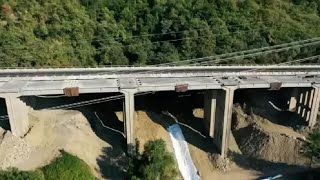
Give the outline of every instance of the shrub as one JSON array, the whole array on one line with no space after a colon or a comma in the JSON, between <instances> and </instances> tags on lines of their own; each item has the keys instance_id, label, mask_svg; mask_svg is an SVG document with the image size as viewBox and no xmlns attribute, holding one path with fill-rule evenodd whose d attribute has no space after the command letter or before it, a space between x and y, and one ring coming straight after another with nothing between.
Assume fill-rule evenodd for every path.
<instances>
[{"instance_id":1,"label":"shrub","mask_svg":"<svg viewBox=\"0 0 320 180\"><path fill-rule=\"evenodd\" d=\"M40 170L32 171L20 171L16 168L9 168L8 170L4 171L0 171L0 179L3 180L45 180L44 175Z\"/></svg>"},{"instance_id":2,"label":"shrub","mask_svg":"<svg viewBox=\"0 0 320 180\"><path fill-rule=\"evenodd\" d=\"M134 159L130 162L129 167L128 173L130 178L135 180L140 179L152 180L165 179L176 179L178 174L177 165L173 156L170 152L168 152L166 148L166 144L164 140L160 139L161 140L148 141L145 145L143 154L141 155L141 159Z\"/></svg>"},{"instance_id":3,"label":"shrub","mask_svg":"<svg viewBox=\"0 0 320 180\"><path fill-rule=\"evenodd\" d=\"M311 134L310 135L308 138L309 143L307 143L307 144L304 151L305 151L306 155L317 160L318 162L320 159L320 129L317 129Z\"/></svg>"},{"instance_id":4,"label":"shrub","mask_svg":"<svg viewBox=\"0 0 320 180\"><path fill-rule=\"evenodd\" d=\"M88 165L82 160L77 157L63 151L61 156L55 160L50 164L42 168L43 173L46 179L47 180L94 180L95 178L91 172L91 171Z\"/></svg>"}]
</instances>

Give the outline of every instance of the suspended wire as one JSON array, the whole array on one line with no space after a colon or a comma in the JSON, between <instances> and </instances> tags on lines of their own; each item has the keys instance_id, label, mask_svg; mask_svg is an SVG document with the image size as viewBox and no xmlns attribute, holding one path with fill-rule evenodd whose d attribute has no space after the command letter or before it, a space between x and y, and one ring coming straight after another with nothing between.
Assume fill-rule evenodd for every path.
<instances>
[{"instance_id":1,"label":"suspended wire","mask_svg":"<svg viewBox=\"0 0 320 180\"><path fill-rule=\"evenodd\" d=\"M201 62L205 60L212 59L214 60L210 61L211 62L215 62L223 61L231 59L243 58L244 54L253 53L253 54L248 55L244 55L247 57L251 55L254 56L258 56L260 52L265 51L266 51L266 52L260 54L265 54L275 52L279 52L285 50L291 49L292 48L303 47L306 45L314 45L312 44L314 43L308 44L307 43L313 42L316 44L318 44L320 40L320 37L315 37L317 38L313 38L299 41L294 41L289 43L285 43L277 45L252 49L241 51L228 53L219 55L209 56L198 58L188 59L180 61L174 62L164 63L160 63L155 65L151 65L147 67L155 67L164 66L175 65L187 62L196 62L200 61ZM151 71L147 71L144 73L148 72L159 71L161 70L149 70ZM112 72L116 72L121 70L112 70ZM275 49L274 51L267 51L265 50L273 50L271 49ZM232 56L234 57L226 58L228 56ZM129 67L126 65L124 65L124 67ZM241 56L237 55L239 54L243 55ZM292 46L294 45L299 45L297 46ZM281 48L283 49L278 49L276 48ZM102 66L105 67L109 67L107 66ZM104 74L102 73L97 73L100 74ZM286 48L282 48L283 47L287 47ZM305 42L306 44L304 45Z\"/></svg>"},{"instance_id":2,"label":"suspended wire","mask_svg":"<svg viewBox=\"0 0 320 180\"><path fill-rule=\"evenodd\" d=\"M240 31L230 32L214 34L207 35L203 36L191 37L177 38L179 39L163 40L147 42L137 43L125 45L121 44L117 45L114 46L118 47L128 47L142 45L147 45L159 43L170 42L174 42L186 40L198 39L202 38L213 37L225 35L234 34L238 34L246 32L253 32L261 30L265 30L267 28L259 28L255 29L247 30ZM96 48L96 50L99 50L100 48ZM113 43L116 44L117 44L117 42ZM113 47L111 46L106 46L109 47ZM103 49L105 49L106 48L101 48ZM112 42L111 44L113 44Z\"/></svg>"},{"instance_id":3,"label":"suspended wire","mask_svg":"<svg viewBox=\"0 0 320 180\"><path fill-rule=\"evenodd\" d=\"M320 44L320 37L309 39L287 43L271 46L248 50L237 52L235 52L224 54L214 56L210 56L199 58L189 59L176 62L166 63L162 63L155 65L149 66L152 67L160 67L165 65L182 63L187 62L192 63L187 65L203 65L203 61L207 63L209 62L214 63L225 62L236 59L242 58L251 57L268 54L276 52L279 52L295 48L303 47L318 44ZM141 72L141 74L151 73L153 72L162 71L160 72L166 71L170 71L170 69L155 69L157 70L152 70ZM113 70L109 72L118 72L122 70L120 70ZM106 73L96 73L100 75ZM234 56L238 54L242 54L243 55ZM223 57L232 56L227 58L223 58ZM209 60L212 59L214 60Z\"/></svg>"},{"instance_id":4,"label":"suspended wire","mask_svg":"<svg viewBox=\"0 0 320 180\"><path fill-rule=\"evenodd\" d=\"M66 110L68 109L81 107L90 105L97 104L105 102L117 100L122 99L126 96L123 95L117 95L113 96L96 99L90 100L78 102L76 103L67 104L63 105L55 106L48 108L41 109L44 110L51 110L62 109ZM152 93L154 92L152 92L143 92L145 93L140 93L134 95L136 96L146 95ZM8 115L4 116L0 116L0 120L8 120Z\"/></svg>"},{"instance_id":5,"label":"suspended wire","mask_svg":"<svg viewBox=\"0 0 320 180\"><path fill-rule=\"evenodd\" d=\"M215 28L217 27L210 27L195 29L191 30L187 30L172 32L147 34L144 34L130 37L130 38L147 37L159 36L163 35L174 34L180 34L190 32L205 30L213 30L225 28L229 29L233 27L243 27L246 25L264 25L263 21L259 21L261 22L257 22L245 23L241 25L224 25L226 26ZM116 46L119 46L126 47L130 46L134 46L146 44L150 44L166 42L173 42L178 41L191 39L195 39L209 37L213 37L215 36L228 34L239 33L262 30L271 29L281 25L275 25L275 26L264 28L260 28L242 31L243 30L239 30L234 32L221 33L217 34L213 34L209 36L202 36L187 38L189 37L184 38L168 40L150 42L138 43L126 45L120 44ZM195 60L199 60L202 58L193 58L195 59L190 59L183 61L174 62L168 63L163 63L162 65L174 64ZM96 48L96 50L104 50L110 47L115 47L113 46L109 46L101 48ZM104 39L100 39L101 41L106 40L108 39L106 38ZM6 47L2 49L10 49ZM54 66L48 66L52 68ZM210 58L208 57L202 57L205 58ZM99 66L102 67L107 67L105 66ZM12 48L12 49L16 49L17 48ZM29 58L33 58L35 57L31 57ZM247 28L249 27L244 27ZM119 42L114 42L117 43ZM156 66L158 65L153 65ZM56 66L59 67L61 66Z\"/></svg>"},{"instance_id":6,"label":"suspended wire","mask_svg":"<svg viewBox=\"0 0 320 180\"><path fill-rule=\"evenodd\" d=\"M273 66L278 66L290 64L298 62L302 62L318 59L320 59L320 55L316 55L314 56L301 59L294 60L281 63L279 63ZM268 67L264 68L257 68L249 70L239 71L242 72L248 72L260 70L264 70L268 68Z\"/></svg>"},{"instance_id":7,"label":"suspended wire","mask_svg":"<svg viewBox=\"0 0 320 180\"><path fill-rule=\"evenodd\" d=\"M197 61L208 59L217 58L221 58L226 56L230 56L242 53L248 53L256 51L259 51L272 48L276 48L287 45L291 45L295 44L302 43L310 41L320 40L319 36L315 38L300 41L296 41L273 46L264 47L256 49L247 50L236 52L228 53L220 55L209 56L198 58L188 59L180 61L175 62L163 63L158 64L154 65L150 65L152 66L150 67L155 66L174 65L177 64L192 61L194 61L199 60ZM194 39L199 38L206 37L208 36L198 36L200 37L190 38L186 38L171 40L166 40L169 41L176 41L184 39ZM112 65L110 66L102 65L104 66L99 65L94 67L112 67ZM50 68L54 68L54 66L42 66L42 68L46 68L44 67ZM11 66L6 68L24 68L22 67L16 67ZM154 42L150 42L152 43L163 42L167 42L165 41L158 41ZM120 65L121 68L121 66L128 67L128 65ZM63 66L66 67L75 67L73 66ZM139 43L135 44L130 44L133 45L138 45ZM29 58L33 59L33 57L29 57ZM56 66L58 68L62 66ZM238 32L233 32L236 33L240 33ZM105 49L107 48L103 48L101 49ZM251 31L253 30L248 30Z\"/></svg>"},{"instance_id":8,"label":"suspended wire","mask_svg":"<svg viewBox=\"0 0 320 180\"><path fill-rule=\"evenodd\" d=\"M214 30L226 28L228 29L231 27L242 27L245 25L249 25L252 23L247 23L249 24L237 25L228 25L224 27L212 28L211 27L195 29L191 30L186 30L173 32L163 33L146 34L129 37L129 39L132 39L142 37L148 37L165 35L174 34L180 34L188 32L192 32L202 30ZM262 30L266 30L271 29L282 25L274 25L276 26L268 27L264 27L246 30L239 30L231 32L221 33L214 33L212 34L213 36L218 35L232 34L236 33L255 31ZM184 38L180 38L178 39L168 40L156 41L150 42L153 43L172 41L178 41L186 39ZM142 44L149 44L149 42L147 43L140 43L128 45L116 45L117 47L120 46L132 46ZM94 42L98 42L107 40L111 40L108 38L102 38L98 40L94 40ZM109 44L117 44L121 42L119 42L109 42ZM262 22L262 20L255 25L263 25ZM88 42L77 42L77 44L85 44ZM207 36L198 36L200 37L196 37L194 38L209 37ZM14 48L3 48L6 49L19 49L16 47ZM19 47L19 48L27 50L23 47ZM99 50L99 48L96 48L96 50ZM118 38L115 38L116 41ZM119 38L120 41L122 39L120 38ZM114 47L112 46L107 46L110 47Z\"/></svg>"},{"instance_id":9,"label":"suspended wire","mask_svg":"<svg viewBox=\"0 0 320 180\"><path fill-rule=\"evenodd\" d=\"M50 99L51 98L55 98L68 97L66 95L62 95L52 96L51 95L47 96L37 95L34 97L46 98Z\"/></svg>"},{"instance_id":10,"label":"suspended wire","mask_svg":"<svg viewBox=\"0 0 320 180\"><path fill-rule=\"evenodd\" d=\"M317 38L315 38L287 43L277 45L273 46L265 47L254 49L237 52L235 52L224 54L214 56L210 56L199 58L190 59L177 62L167 63L161 63L157 65L153 65L152 67L179 63L186 62L194 62L188 65L201 65L205 63L203 63L204 61L207 65L209 62L214 63L225 62L236 59L250 57L277 52L279 52L293 48L303 47L311 45L318 44L320 39L318 36ZM141 72L142 74L155 72L158 71L165 71L165 69L161 69L157 70L153 70ZM119 70L112 70L109 72L117 72L121 70ZM232 56L234 57L223 58L223 57ZM102 74L106 74L104 73L97 73L97 75ZM234 56L238 54L242 54L243 55ZM214 59L209 61L208 60L208 59ZM284 48L279 48L281 47L286 47ZM313 43L308 43L308 42L312 42ZM247 54L247 53L251 53L252 54ZM297 45L295 46L292 45ZM254 53L251 52L256 52Z\"/></svg>"},{"instance_id":11,"label":"suspended wire","mask_svg":"<svg viewBox=\"0 0 320 180\"><path fill-rule=\"evenodd\" d=\"M128 47L142 45L147 45L159 43L169 42L173 42L185 40L197 39L211 37L233 34L238 34L248 32L255 32L261 30L271 29L271 27L267 28L260 28L248 30L239 31L222 33L207 35L203 36L191 37L180 38L176 39L166 40L155 41L138 43L130 44L124 45L126 44L122 44L119 42L112 42L108 44L118 44L116 45L110 45L105 47L99 48L93 48L97 51L102 50L104 50L111 47ZM15 50L19 49L24 50L29 50L25 47L10 47L3 46L2 49L9 50ZM109 39L104 39L107 40ZM82 43L77 43L80 44ZM273 26L272 28L274 28Z\"/></svg>"},{"instance_id":12,"label":"suspended wire","mask_svg":"<svg viewBox=\"0 0 320 180\"><path fill-rule=\"evenodd\" d=\"M277 52L279 52L293 48L303 47L312 45L317 44L319 43L320 39L319 37L315 38L309 39L304 40L281 44L273 46L265 47L254 49L242 51L223 54L214 56L210 56L199 58L189 59L181 61L168 63L161 63L150 67L154 67L167 65L187 62L192 64L187 64L190 65L200 65L204 64L203 62L207 63L210 62L212 63L227 62L227 61L241 58L252 57L260 55L272 53ZM152 70L141 72L142 73L149 73L159 71L165 71L165 69L161 69L157 70ZM118 72L122 70L120 70L112 70L108 72ZM102 73L96 73L97 75L104 74L106 74L104 72ZM209 59L214 59L209 61L208 62ZM229 57L227 56L232 56L233 57ZM227 57L229 58L223 58ZM295 46L292 45L297 45ZM237 54L242 54L240 55Z\"/></svg>"},{"instance_id":13,"label":"suspended wire","mask_svg":"<svg viewBox=\"0 0 320 180\"><path fill-rule=\"evenodd\" d=\"M294 48L296 48L308 46L318 44L320 44L320 41L316 41L316 42L309 43L298 45L287 47L285 47L273 50L273 49L267 51L263 51L254 53L241 55L218 59L217 57L215 60L215 58L211 56L209 57L187 60L187 61L192 63L187 65L204 65L205 62L207 66L210 61L211 65L215 63L227 62L232 60L244 58L251 57L273 53L279 52L287 50ZM156 70L151 70L142 72L140 72L144 74L149 73L160 71L162 72L166 71L170 71L170 69L154 69ZM210 58L214 58L213 60L210 60ZM200 62L198 62L199 60L200 59ZM116 72L116 69L115 71L112 72ZM103 74L105 73L100 73ZM98 74L100 74L99 72ZM205 60L207 61L204 61Z\"/></svg>"},{"instance_id":14,"label":"suspended wire","mask_svg":"<svg viewBox=\"0 0 320 180\"><path fill-rule=\"evenodd\" d=\"M200 64L205 63L211 62L213 61L217 63L222 62L224 62L228 60L232 60L241 58L252 57L262 55L273 53L275 53L287 50L294 48L299 48L313 45L320 44L320 41L315 42L309 43L308 43L300 45L290 46L292 47L286 47L278 49L265 51L253 53L252 54L248 54L237 56L222 59L212 60L208 60L200 63Z\"/></svg>"},{"instance_id":15,"label":"suspended wire","mask_svg":"<svg viewBox=\"0 0 320 180\"><path fill-rule=\"evenodd\" d=\"M95 48L96 51L105 50L109 48L116 47L127 47L143 45L150 45L158 43L171 42L175 42L179 41L188 40L198 39L212 37L225 35L234 34L238 34L248 32L256 32L254 31L269 29L267 28L257 28L259 29L255 29L244 31L240 31L224 33L208 35L206 36L188 37L176 39L150 42L137 43L126 45L121 44L117 45L103 47L99 48ZM11 47L9 48L4 46L2 49L9 50L18 50L16 49L24 50L28 51L29 50L24 47ZM40 66L43 68L52 68L57 67L55 68L59 68L62 66ZM16 66L11 66L9 67L5 67L5 69L11 68L24 68L26 67ZM24 59L28 59L32 60L36 57L31 56L29 57L24 57ZM109 67L104 65L102 66L96 65L93 67ZM63 66L66 67L73 67L71 68L78 67L82 67L80 66ZM65 52L61 54L67 54L70 52ZM123 65L126 67L128 67L128 65ZM113 65L109 66L112 67L112 66Z\"/></svg>"},{"instance_id":16,"label":"suspended wire","mask_svg":"<svg viewBox=\"0 0 320 180\"><path fill-rule=\"evenodd\" d=\"M51 107L49 108L45 108L45 110L63 109L68 109L72 108L85 106L90 105L96 104L100 103L105 102L116 100L122 99L126 96L122 95L117 95L113 96L107 97L96 99L85 101L83 101L75 103L63 105ZM145 93L141 93L135 94L135 96L139 96L149 94L154 92L143 92Z\"/></svg>"},{"instance_id":17,"label":"suspended wire","mask_svg":"<svg viewBox=\"0 0 320 180\"><path fill-rule=\"evenodd\" d=\"M186 32L203 30L210 29L215 30L225 28L229 29L231 27L244 27L247 25L265 25L265 21L256 21L254 22L250 22L244 23L240 25L230 25L224 24L223 27L212 27L200 28L190 29L178 31L167 32L159 33L147 33L139 35L135 35L130 37L128 37L128 39L132 39L136 38L147 37L159 36L166 35L177 34L181 34ZM97 11L96 6L94 12L95 17L98 15L104 14L99 11ZM117 39L121 40L124 38L117 37L113 39ZM104 41L102 40L96 40L99 41ZM272 24L273 26L273 21Z\"/></svg>"},{"instance_id":18,"label":"suspended wire","mask_svg":"<svg viewBox=\"0 0 320 180\"><path fill-rule=\"evenodd\" d=\"M253 53L266 50L281 48L285 46L299 45L305 43L307 43L315 41L315 42L320 41L320 37L315 37L317 38L313 38L299 41L294 41L289 43L285 43L277 45L264 47L253 49L246 50L242 51L234 52L218 55L209 56L198 58L188 59L180 61L175 62L163 63L155 65L150 65L153 66L157 66L161 65L161 66L165 65L169 65L176 64L183 62L198 61L209 59L214 59L223 58L227 56L234 56L240 54Z\"/></svg>"},{"instance_id":19,"label":"suspended wire","mask_svg":"<svg viewBox=\"0 0 320 180\"><path fill-rule=\"evenodd\" d=\"M64 109L68 109L76 107L80 107L84 105L89 105L98 103L105 102L112 100L124 99L124 95L116 95L114 96L108 97L96 99L85 101L78 102L76 103L68 104L57 106L52 107L48 108L45 108L45 110Z\"/></svg>"},{"instance_id":20,"label":"suspended wire","mask_svg":"<svg viewBox=\"0 0 320 180\"><path fill-rule=\"evenodd\" d=\"M239 25L226 25L222 27L213 27L199 28L184 30L180 31L176 31L161 33L150 33L146 34L136 35L129 37L129 39L132 39L144 37L148 37L161 36L165 35L180 34L191 32L197 31L208 30L213 30L228 29L231 27L244 27L246 25L265 25L262 22L264 21L259 21L261 22L254 23L250 23ZM115 39L124 39L119 37ZM100 40L98 41L102 41L104 40ZM264 28L267 29L269 28ZM245 28L247 28L246 26Z\"/></svg>"},{"instance_id":21,"label":"suspended wire","mask_svg":"<svg viewBox=\"0 0 320 180\"><path fill-rule=\"evenodd\" d=\"M124 95L117 95L115 96L108 97L96 99L85 101L78 102L76 103L61 105L48 108L43 109L46 110L64 109L68 109L72 108L85 106L99 103L106 102L112 100L124 99ZM8 115L4 115L6 116L0 116L0 120L4 120L8 119ZM140 95L147 94L145 93L139 93L141 94L137 94L137 96Z\"/></svg>"}]
</instances>

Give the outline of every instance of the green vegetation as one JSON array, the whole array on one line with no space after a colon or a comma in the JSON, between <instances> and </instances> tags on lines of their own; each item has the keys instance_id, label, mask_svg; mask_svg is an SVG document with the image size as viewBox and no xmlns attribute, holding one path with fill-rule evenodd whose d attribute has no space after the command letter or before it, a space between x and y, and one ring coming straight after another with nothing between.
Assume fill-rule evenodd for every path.
<instances>
[{"instance_id":1,"label":"green vegetation","mask_svg":"<svg viewBox=\"0 0 320 180\"><path fill-rule=\"evenodd\" d=\"M308 142L309 142L306 146L304 150L304 151L306 154L308 156L313 159L317 162L320 162L320 129L316 129L308 138Z\"/></svg>"},{"instance_id":2,"label":"green vegetation","mask_svg":"<svg viewBox=\"0 0 320 180\"><path fill-rule=\"evenodd\" d=\"M129 165L128 174L128 178L136 180L143 179L149 180L172 179L177 179L178 175L178 170L177 165L173 156L168 150L167 152L165 140L158 140L150 141L145 144L144 151L141 155L139 154L134 158L130 161ZM3 180L94 180L95 178L92 173L88 165L82 160L66 152L62 152L61 156L50 163L50 164L35 171L20 171L15 168L10 168L5 171L0 171L0 179Z\"/></svg>"},{"instance_id":3,"label":"green vegetation","mask_svg":"<svg viewBox=\"0 0 320 180\"><path fill-rule=\"evenodd\" d=\"M180 1L174 0L54 0L47 1L40 0L0 0L1 9L0 16L0 66L4 67L13 66L32 67L47 66L87 66L125 64L138 65L164 63L255 48L299 40L320 36L320 0L314 0L184 0ZM285 52L253 58L236 60L227 63L277 63L318 54L320 50L315 45L305 48L299 48Z\"/></svg>"},{"instance_id":4,"label":"green vegetation","mask_svg":"<svg viewBox=\"0 0 320 180\"><path fill-rule=\"evenodd\" d=\"M134 159L131 162L129 166L128 174L130 178L135 180L142 179L149 180L172 179L176 179L178 175L177 165L174 158L172 154L168 152L166 148L166 144L164 140L161 139L159 140L150 141L145 144L144 151L140 158Z\"/></svg>"},{"instance_id":5,"label":"green vegetation","mask_svg":"<svg viewBox=\"0 0 320 180\"><path fill-rule=\"evenodd\" d=\"M0 171L0 179L3 180L45 180L43 173L39 170L33 171L20 171L16 168L10 168L6 171Z\"/></svg>"},{"instance_id":6,"label":"green vegetation","mask_svg":"<svg viewBox=\"0 0 320 180\"><path fill-rule=\"evenodd\" d=\"M20 171L15 168L11 168L6 171L0 171L0 179L3 180L94 180L95 178L92 173L88 165L82 160L72 155L62 151L62 155L50 164L38 170L34 171Z\"/></svg>"},{"instance_id":7,"label":"green vegetation","mask_svg":"<svg viewBox=\"0 0 320 180\"><path fill-rule=\"evenodd\" d=\"M42 168L43 173L45 176L46 180L58 180L56 179L63 180L94 180L95 178L92 174L89 166L82 160L72 155L65 152L62 152L62 157L58 158L50 164L49 165Z\"/></svg>"}]
</instances>

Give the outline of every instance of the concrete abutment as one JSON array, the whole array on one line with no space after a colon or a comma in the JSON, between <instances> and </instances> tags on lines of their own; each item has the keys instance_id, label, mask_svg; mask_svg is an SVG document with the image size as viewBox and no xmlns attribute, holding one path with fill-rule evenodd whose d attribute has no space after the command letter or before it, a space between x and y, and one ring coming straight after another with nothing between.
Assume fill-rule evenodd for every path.
<instances>
[{"instance_id":1,"label":"concrete abutment","mask_svg":"<svg viewBox=\"0 0 320 180\"><path fill-rule=\"evenodd\" d=\"M15 94L7 94L2 96L5 100L8 116L12 134L17 137L22 137L28 132L29 128L28 108L28 107L19 97L19 95Z\"/></svg>"}]
</instances>

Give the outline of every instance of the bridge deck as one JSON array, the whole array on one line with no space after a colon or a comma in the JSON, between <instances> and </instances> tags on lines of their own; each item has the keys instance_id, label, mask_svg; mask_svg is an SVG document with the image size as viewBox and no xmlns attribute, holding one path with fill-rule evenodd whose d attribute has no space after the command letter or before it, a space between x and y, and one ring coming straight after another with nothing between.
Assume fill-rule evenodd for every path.
<instances>
[{"instance_id":1,"label":"bridge deck","mask_svg":"<svg viewBox=\"0 0 320 180\"><path fill-rule=\"evenodd\" d=\"M0 70L0 80L9 80L13 79L26 80L53 80L76 79L88 79L105 78L146 77L181 77L218 76L245 75L298 75L313 74L320 75L320 65L308 65L282 66L272 65L270 66L188 66L166 67L115 67L95 68L73 68L41 69L4 69Z\"/></svg>"},{"instance_id":2,"label":"bridge deck","mask_svg":"<svg viewBox=\"0 0 320 180\"><path fill-rule=\"evenodd\" d=\"M175 86L181 84L188 84L188 89L191 90L220 89L224 86L231 85L236 86L240 89L253 88L270 88L270 83L278 82L282 83L281 87L310 87L314 84L320 83L320 76L306 78L298 76L231 76L227 77L217 76L212 77L195 77L173 78L124 78L102 79L58 80L44 80L40 81L28 80L22 80L0 81L0 93L19 93L22 95L40 95L63 94L63 89L67 87L79 87L81 93L95 93L118 92L122 89L129 89L134 88L140 91L170 91L175 90Z\"/></svg>"}]
</instances>

